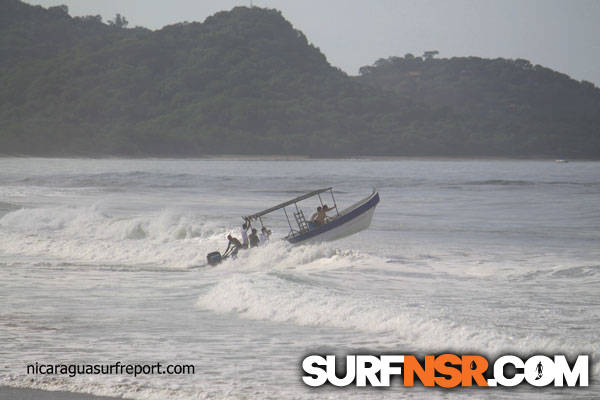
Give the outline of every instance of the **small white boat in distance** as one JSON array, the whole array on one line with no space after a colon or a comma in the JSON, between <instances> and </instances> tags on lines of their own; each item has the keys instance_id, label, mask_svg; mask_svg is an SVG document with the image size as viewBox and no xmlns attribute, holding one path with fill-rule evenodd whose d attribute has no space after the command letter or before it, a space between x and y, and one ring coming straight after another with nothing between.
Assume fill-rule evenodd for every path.
<instances>
[{"instance_id":1,"label":"small white boat in distance","mask_svg":"<svg viewBox=\"0 0 600 400\"><path fill-rule=\"evenodd\" d=\"M370 226L375 209L380 200L378 192L374 190L369 196L340 211L334 197L332 188L330 187L310 192L255 214L243 217L247 221L253 222L258 220L262 224L262 217L278 210L283 210L291 232L284 238L289 242L295 244L335 240L348 236L366 229ZM328 216L322 224L317 224L306 219L298 204L302 201L314 197L318 197L321 207L325 206L321 195L329 192L334 207L328 208L329 212L335 210L335 215Z\"/></svg>"}]
</instances>

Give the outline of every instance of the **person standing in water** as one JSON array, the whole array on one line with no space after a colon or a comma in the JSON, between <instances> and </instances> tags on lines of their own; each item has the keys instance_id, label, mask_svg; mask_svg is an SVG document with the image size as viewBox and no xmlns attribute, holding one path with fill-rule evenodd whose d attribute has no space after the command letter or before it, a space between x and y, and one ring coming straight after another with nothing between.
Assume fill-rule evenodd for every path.
<instances>
[{"instance_id":1,"label":"person standing in water","mask_svg":"<svg viewBox=\"0 0 600 400\"><path fill-rule=\"evenodd\" d=\"M247 249L249 246L249 241L247 231L249 227L249 222L247 221L245 222L244 222L241 228L242 248Z\"/></svg>"},{"instance_id":2,"label":"person standing in water","mask_svg":"<svg viewBox=\"0 0 600 400\"><path fill-rule=\"evenodd\" d=\"M257 247L258 247L259 243L259 239L257 234L257 230L254 228L252 228L252 231L248 238L249 238L249 242L250 248Z\"/></svg>"},{"instance_id":3,"label":"person standing in water","mask_svg":"<svg viewBox=\"0 0 600 400\"><path fill-rule=\"evenodd\" d=\"M230 234L227 237L227 238L229 242L227 248L223 254L224 257L231 255L233 259L235 259L239 250L243 246L241 242Z\"/></svg>"},{"instance_id":4,"label":"person standing in water","mask_svg":"<svg viewBox=\"0 0 600 400\"><path fill-rule=\"evenodd\" d=\"M261 246L266 244L267 240L268 241L271 234L271 231L264 226L263 226L261 230L261 232L259 236L260 244Z\"/></svg>"}]
</instances>

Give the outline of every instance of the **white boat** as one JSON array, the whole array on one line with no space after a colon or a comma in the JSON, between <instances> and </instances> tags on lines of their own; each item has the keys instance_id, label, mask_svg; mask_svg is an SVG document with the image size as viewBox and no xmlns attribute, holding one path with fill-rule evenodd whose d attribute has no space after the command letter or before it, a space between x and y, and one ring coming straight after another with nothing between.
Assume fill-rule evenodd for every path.
<instances>
[{"instance_id":1,"label":"white boat","mask_svg":"<svg viewBox=\"0 0 600 400\"><path fill-rule=\"evenodd\" d=\"M289 233L284 239L293 244L301 244L335 240L348 236L366 229L370 226L375 209L380 200L378 192L374 190L369 196L340 211L334 197L332 188L330 187L310 192L260 212L243 217L245 222L255 226L259 223L264 228L262 217L282 209L290 229ZM333 207L327 207L328 212L335 210L335 215L329 216L320 224L309 221L305 218L304 213L299 206L300 202L310 198L317 197L322 208L326 206L321 195L328 192L331 196ZM217 251L207 254L207 261L209 265L217 265L224 259L231 256L235 257L237 250L223 254Z\"/></svg>"},{"instance_id":2,"label":"white boat","mask_svg":"<svg viewBox=\"0 0 600 400\"><path fill-rule=\"evenodd\" d=\"M371 223L375 209L380 200L378 192L374 190L369 196L340 211L334 198L332 187L313 191L258 213L243 217L248 221L258 221L262 224L262 217L283 208L291 232L284 238L289 242L295 244L336 240L353 234L368 228ZM317 226L306 220L303 211L299 208L298 203L309 198L318 197L322 207L324 204L321 195L326 192L330 193L334 206L329 210L335 210L335 215L327 218L323 224ZM292 221L286 207L292 207Z\"/></svg>"}]
</instances>

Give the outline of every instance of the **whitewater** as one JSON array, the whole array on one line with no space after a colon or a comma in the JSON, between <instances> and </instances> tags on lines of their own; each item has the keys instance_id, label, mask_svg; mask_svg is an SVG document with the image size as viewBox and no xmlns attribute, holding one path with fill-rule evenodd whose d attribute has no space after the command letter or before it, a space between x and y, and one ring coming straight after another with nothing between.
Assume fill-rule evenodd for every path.
<instances>
[{"instance_id":1,"label":"whitewater","mask_svg":"<svg viewBox=\"0 0 600 400\"><path fill-rule=\"evenodd\" d=\"M600 398L600 339L600 163L490 160L168 160L0 158L0 386L62 390L135 399L484 398ZM590 387L573 389L476 389L444 390L395 386L387 390L310 388L302 383L301 361L307 354L434 354L447 351L495 356L502 354L588 354L592 357ZM238 236L242 217L314 189L331 186L336 189L336 201L342 208L368 195L375 186L382 195L370 229L340 241L294 247L279 239L288 234L285 214L270 216L264 221L274 233L270 245L246 252L213 268L205 266L207 252L225 249L227 233ZM109 363L117 361L135 363L195 364L195 375L99 376L56 377L26 374L26 365L34 363ZM303 212L310 215L317 204L308 204Z\"/></svg>"}]
</instances>

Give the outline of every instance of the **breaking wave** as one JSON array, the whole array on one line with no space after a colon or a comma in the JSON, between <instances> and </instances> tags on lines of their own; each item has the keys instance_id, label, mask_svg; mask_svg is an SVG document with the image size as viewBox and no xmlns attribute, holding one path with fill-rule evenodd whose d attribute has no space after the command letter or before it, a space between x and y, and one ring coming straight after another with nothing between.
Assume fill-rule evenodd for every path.
<instances>
[{"instance_id":1,"label":"breaking wave","mask_svg":"<svg viewBox=\"0 0 600 400\"><path fill-rule=\"evenodd\" d=\"M592 354L595 360L600 354L590 344L568 342L560 338L547 336L520 335L518 331L505 331L492 326L472 326L467 323L447 317L439 317L418 306L406 304L401 292L398 296L363 294L338 286L325 286L317 284L307 276L282 274L278 272L241 274L236 274L218 282L205 293L198 297L197 307L224 314L233 313L242 318L295 324L303 326L328 327L361 332L369 337L376 335L384 343L391 344L397 348L428 352L449 351L485 351L491 356L506 352L525 354L537 352L575 355L585 353ZM595 369L599 369L596 361Z\"/></svg>"},{"instance_id":2,"label":"breaking wave","mask_svg":"<svg viewBox=\"0 0 600 400\"><path fill-rule=\"evenodd\" d=\"M203 261L207 251L215 246L218 240L222 241L227 227L221 223L188 213L182 213L172 210L165 210L153 215L121 217L108 214L96 206L82 208L66 207L23 209L10 212L0 218L0 229L4 237L0 244L0 251L15 256L54 258L62 261L91 263L96 262L135 264L149 264L186 266Z\"/></svg>"}]
</instances>

